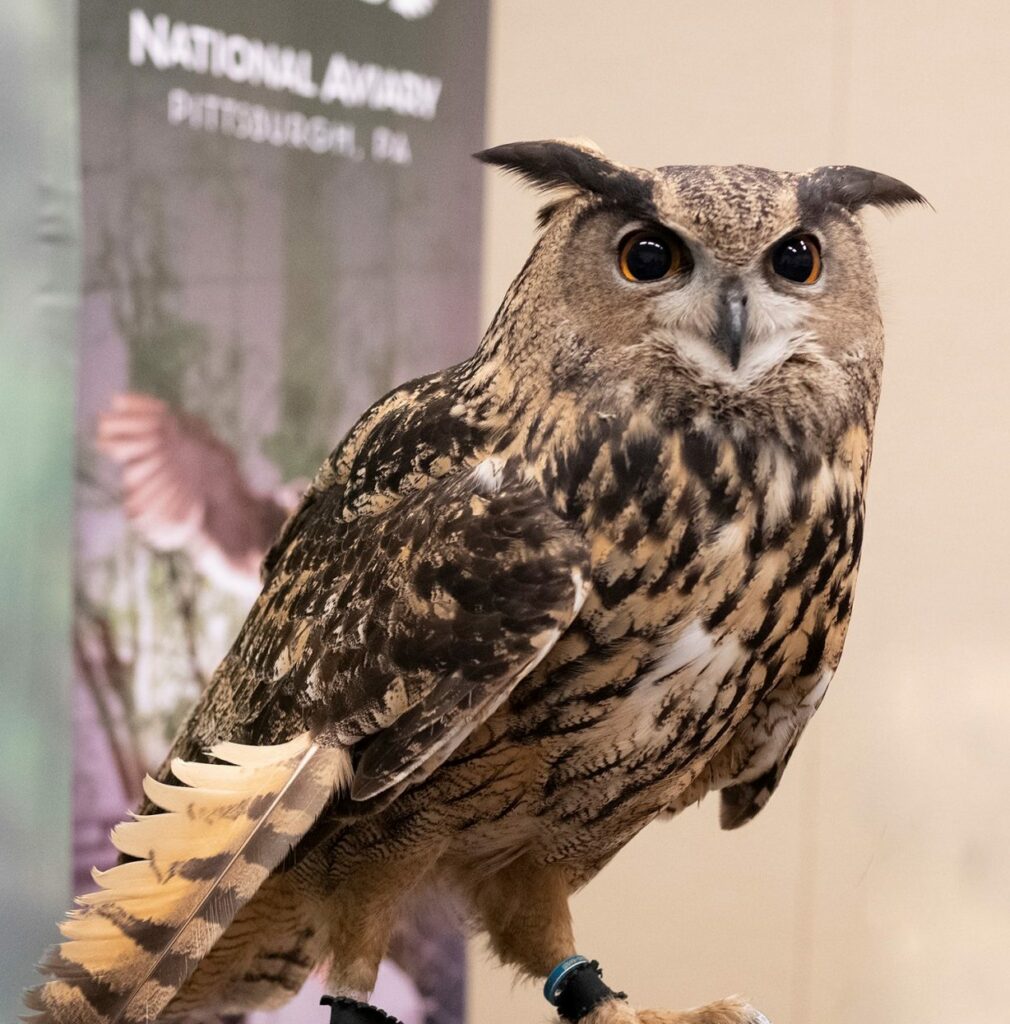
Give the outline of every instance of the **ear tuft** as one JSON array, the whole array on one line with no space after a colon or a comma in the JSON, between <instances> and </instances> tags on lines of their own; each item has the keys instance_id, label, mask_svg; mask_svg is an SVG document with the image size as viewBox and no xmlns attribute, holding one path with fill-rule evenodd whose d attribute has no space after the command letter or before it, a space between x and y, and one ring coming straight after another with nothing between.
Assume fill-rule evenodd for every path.
<instances>
[{"instance_id":1,"label":"ear tuft","mask_svg":"<svg viewBox=\"0 0 1010 1024\"><path fill-rule=\"evenodd\" d=\"M591 185L614 168L594 144L559 140L546 140L506 144L490 148L475 154L476 159L516 174L535 187L545 190L567 187L594 190Z\"/></svg>"},{"instance_id":2,"label":"ear tuft","mask_svg":"<svg viewBox=\"0 0 1010 1024\"><path fill-rule=\"evenodd\" d=\"M923 204L930 206L924 196L910 186L895 178L863 168L854 166L826 166L815 169L803 178L800 186L801 202L808 207L823 208L830 204L837 204L852 212L857 212L865 206L873 206L887 210L893 210L905 205Z\"/></svg>"},{"instance_id":3,"label":"ear tuft","mask_svg":"<svg viewBox=\"0 0 1010 1024\"><path fill-rule=\"evenodd\" d=\"M477 159L518 175L528 183L543 191L587 192L626 207L644 216L654 215L651 181L631 168L609 161L593 143L586 141L543 140L508 144L494 147L475 154ZM555 203L550 203L541 213L541 222L545 224L556 209Z\"/></svg>"}]
</instances>

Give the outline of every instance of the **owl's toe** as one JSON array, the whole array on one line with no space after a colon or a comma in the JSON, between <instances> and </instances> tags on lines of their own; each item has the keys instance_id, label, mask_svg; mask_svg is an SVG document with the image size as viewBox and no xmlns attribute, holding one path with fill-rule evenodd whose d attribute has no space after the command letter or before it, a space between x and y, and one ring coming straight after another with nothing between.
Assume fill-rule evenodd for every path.
<instances>
[{"instance_id":1,"label":"owl's toe","mask_svg":"<svg viewBox=\"0 0 1010 1024\"><path fill-rule=\"evenodd\" d=\"M740 999L730 998L689 1010L679 1011L652 1009L635 1010L631 1005L622 999L609 999L597 1006L580 1020L578 1024L772 1024L765 1015ZM566 1024L563 1017L558 1024Z\"/></svg>"},{"instance_id":2,"label":"owl's toe","mask_svg":"<svg viewBox=\"0 0 1010 1024\"><path fill-rule=\"evenodd\" d=\"M742 1000L733 997L685 1011L642 1010L637 1013L638 1024L772 1024L766 1016Z\"/></svg>"}]
</instances>

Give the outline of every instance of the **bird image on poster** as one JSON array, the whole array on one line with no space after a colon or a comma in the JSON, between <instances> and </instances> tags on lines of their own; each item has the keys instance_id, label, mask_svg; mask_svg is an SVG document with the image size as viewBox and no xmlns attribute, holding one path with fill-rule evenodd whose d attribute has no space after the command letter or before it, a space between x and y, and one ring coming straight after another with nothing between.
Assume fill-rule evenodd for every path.
<instances>
[{"instance_id":1,"label":"bird image on poster","mask_svg":"<svg viewBox=\"0 0 1010 1024\"><path fill-rule=\"evenodd\" d=\"M259 574L263 556L293 507L306 481L288 484L275 495L256 493L242 473L236 453L216 436L205 420L177 410L150 394L116 394L109 409L100 416L96 447L122 467L123 508L136 531L154 550L184 553L202 575L220 589L255 599L259 589Z\"/></svg>"},{"instance_id":2,"label":"bird image on poster","mask_svg":"<svg viewBox=\"0 0 1010 1024\"><path fill-rule=\"evenodd\" d=\"M744 166L638 168L612 161L591 144L551 141L499 146L480 155L548 193L538 242L472 357L395 388L368 409L320 468L265 557L263 590L155 776L146 780L140 818L117 826L113 839L125 862L103 873L44 965L51 978L28 996L44 1022L183 1020L281 1005L323 964L337 1021L379 1020L367 1003L402 907L432 888L450 895L504 963L548 981L545 993L564 1021L598 1024L762 1024L761 1013L733 997L691 1011L639 1010L578 952L568 899L648 823L719 791L723 828L742 826L764 808L838 664L852 608L883 349L881 319L860 210L923 202L911 187L876 172L836 165L797 175Z\"/></svg>"}]
</instances>

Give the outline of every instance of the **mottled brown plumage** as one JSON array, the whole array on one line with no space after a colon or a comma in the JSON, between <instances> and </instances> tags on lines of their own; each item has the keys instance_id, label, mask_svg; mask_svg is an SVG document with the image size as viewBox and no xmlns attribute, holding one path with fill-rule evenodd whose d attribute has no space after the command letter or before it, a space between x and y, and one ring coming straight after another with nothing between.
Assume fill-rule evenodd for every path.
<instances>
[{"instance_id":1,"label":"mottled brown plumage","mask_svg":"<svg viewBox=\"0 0 1010 1024\"><path fill-rule=\"evenodd\" d=\"M747 167L633 169L612 163L586 144L530 143L482 154L552 192L541 238L471 360L396 390L369 410L321 470L266 560L264 592L175 745L174 755L191 761L220 740L270 746L298 736L349 755L353 778L346 788L334 777L326 807L252 899L236 902L231 927L188 954L164 1017L274 1005L296 991L314 964L327 959L333 988L359 994L370 991L398 906L417 887L446 886L504 960L541 977L574 949L566 899L648 822L720 788L726 828L744 823L764 806L837 664L851 610L883 349L874 278L856 213L863 204L893 205L921 198L895 180L852 168L824 168L803 176ZM623 239L640 227L685 248L681 269L654 280L626 280L617 268ZM593 1022L756 1022L760 1015L732 1001L686 1014L635 1012L616 998L593 1010ZM116 1020L87 962L63 983L89 994L95 1013L65 1011L50 985L37 990L32 1002L60 1023ZM821 277L807 285L778 275L771 252L800 230L815 238L824 259ZM151 946L165 938L138 918L126 930Z\"/></svg>"}]
</instances>

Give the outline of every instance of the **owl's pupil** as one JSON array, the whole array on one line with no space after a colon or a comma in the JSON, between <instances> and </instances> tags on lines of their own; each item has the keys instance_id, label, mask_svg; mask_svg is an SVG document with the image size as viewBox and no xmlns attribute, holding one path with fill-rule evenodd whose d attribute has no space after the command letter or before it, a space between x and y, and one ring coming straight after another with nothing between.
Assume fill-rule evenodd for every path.
<instances>
[{"instance_id":1,"label":"owl's pupil","mask_svg":"<svg viewBox=\"0 0 1010 1024\"><path fill-rule=\"evenodd\" d=\"M657 280L665 276L672 266L672 254L667 244L656 237L645 237L635 241L628 250L626 256L626 266L632 277L640 281L648 281Z\"/></svg>"},{"instance_id":2,"label":"owl's pupil","mask_svg":"<svg viewBox=\"0 0 1010 1024\"><path fill-rule=\"evenodd\" d=\"M814 283L819 273L819 255L816 241L808 234L785 239L774 251L772 257L772 266L776 274L789 280L800 283Z\"/></svg>"}]
</instances>

